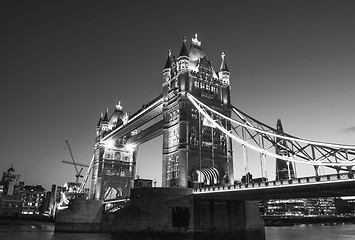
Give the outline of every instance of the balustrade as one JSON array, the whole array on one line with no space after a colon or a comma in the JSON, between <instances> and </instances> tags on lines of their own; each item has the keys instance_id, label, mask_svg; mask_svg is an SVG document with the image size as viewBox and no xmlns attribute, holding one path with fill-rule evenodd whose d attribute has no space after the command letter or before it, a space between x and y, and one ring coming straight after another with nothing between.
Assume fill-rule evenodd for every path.
<instances>
[{"instance_id":1,"label":"balustrade","mask_svg":"<svg viewBox=\"0 0 355 240\"><path fill-rule=\"evenodd\" d=\"M306 177L302 178L283 180L278 180L266 182L262 182L240 183L235 183L234 185L208 186L203 188L195 189L194 188L194 192L207 192L219 190L226 190L224 191L233 190L242 190L248 188L270 187L269 188L285 185L293 185L322 182L332 181L347 180L355 179L355 173L341 173L343 174L338 174L319 176Z\"/></svg>"}]
</instances>

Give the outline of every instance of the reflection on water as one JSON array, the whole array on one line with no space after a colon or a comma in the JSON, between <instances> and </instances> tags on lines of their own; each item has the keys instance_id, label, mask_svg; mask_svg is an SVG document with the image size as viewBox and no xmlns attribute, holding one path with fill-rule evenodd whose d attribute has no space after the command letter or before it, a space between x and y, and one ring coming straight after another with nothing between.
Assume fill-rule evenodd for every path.
<instances>
[{"instance_id":1,"label":"reflection on water","mask_svg":"<svg viewBox=\"0 0 355 240\"><path fill-rule=\"evenodd\" d=\"M17 226L5 227L0 225L0 240L6 239L15 240L223 240L263 240L263 237L260 238L260 233L253 234L249 234L249 237L239 235L221 234L216 235L210 234L167 234L140 234L132 233L123 235L119 234L95 233L65 233L49 231L45 230L49 228L34 227L34 225L22 226Z\"/></svg>"},{"instance_id":2,"label":"reflection on water","mask_svg":"<svg viewBox=\"0 0 355 240\"><path fill-rule=\"evenodd\" d=\"M252 233L248 233L248 235L236 234L225 234L221 233L217 234L205 233L185 234L187 233L181 234L174 233L168 234L163 234L151 233L147 232L149 233L141 234L130 233L125 235L119 234L113 234L111 240L133 240L131 239L138 240L264 240L264 234L259 232Z\"/></svg>"},{"instance_id":3,"label":"reflection on water","mask_svg":"<svg viewBox=\"0 0 355 240\"><path fill-rule=\"evenodd\" d=\"M111 240L111 236L110 234L98 233L63 233L45 232L31 231L33 232L28 231L16 232L2 232L4 231L0 232L0 239L3 240Z\"/></svg>"},{"instance_id":4,"label":"reflection on water","mask_svg":"<svg viewBox=\"0 0 355 240\"><path fill-rule=\"evenodd\" d=\"M111 234L95 233L62 233L54 232L54 223L38 222L31 222L21 221L13 222L2 222L0 225L0 240L111 240Z\"/></svg>"},{"instance_id":5,"label":"reflection on water","mask_svg":"<svg viewBox=\"0 0 355 240\"><path fill-rule=\"evenodd\" d=\"M305 240L303 239L312 240L355 240L355 224L338 224L329 226L325 226L321 224L303 224L301 225L297 225L290 227L267 227L265 233L266 231L266 240Z\"/></svg>"},{"instance_id":6,"label":"reflection on water","mask_svg":"<svg viewBox=\"0 0 355 240\"><path fill-rule=\"evenodd\" d=\"M260 239L260 235L239 236L222 235L214 236L210 234L206 235L183 235L175 234L167 236L168 235L147 235L129 234L125 236L121 235L114 235L102 233L55 233L50 230L51 225L32 224L27 225L0 225L0 240L81 240L160 240L239 240L255 240ZM351 240L355 239L355 224L342 224L327 226L320 224L310 224L308 225L298 225L290 227L266 227L265 232L266 240L320 240Z\"/></svg>"}]
</instances>

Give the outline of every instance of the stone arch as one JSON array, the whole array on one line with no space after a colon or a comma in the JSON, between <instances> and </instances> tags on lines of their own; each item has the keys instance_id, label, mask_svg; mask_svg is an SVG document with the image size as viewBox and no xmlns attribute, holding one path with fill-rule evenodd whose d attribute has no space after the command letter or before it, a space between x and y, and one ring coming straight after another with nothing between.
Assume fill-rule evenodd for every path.
<instances>
[{"instance_id":1,"label":"stone arch","mask_svg":"<svg viewBox=\"0 0 355 240\"><path fill-rule=\"evenodd\" d=\"M202 167L197 167L193 168L190 175L191 177L192 184L194 188L199 187L210 186L219 185L221 181L221 178L220 173L216 167L212 166L200 166Z\"/></svg>"},{"instance_id":2,"label":"stone arch","mask_svg":"<svg viewBox=\"0 0 355 240\"><path fill-rule=\"evenodd\" d=\"M123 196L123 192L122 188L118 188L111 186L107 186L109 187L105 188L103 199L104 200L115 199L119 198Z\"/></svg>"}]
</instances>

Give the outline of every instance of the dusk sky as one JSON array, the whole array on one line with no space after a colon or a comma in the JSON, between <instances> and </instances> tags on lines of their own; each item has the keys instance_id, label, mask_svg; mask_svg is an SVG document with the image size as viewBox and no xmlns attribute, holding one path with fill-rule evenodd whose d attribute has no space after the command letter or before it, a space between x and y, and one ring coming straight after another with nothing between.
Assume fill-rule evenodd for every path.
<instances>
[{"instance_id":1,"label":"dusk sky","mask_svg":"<svg viewBox=\"0 0 355 240\"><path fill-rule=\"evenodd\" d=\"M89 164L93 152L95 128L100 114L108 107L111 112L120 100L125 112L135 112L162 92L162 72L169 48L173 55L178 55L185 35L189 46L192 38L196 32L208 59L212 60L214 68L218 70L221 60L221 52L225 51L227 64L231 74L232 98L233 105L259 120L271 126L275 126L277 118L281 118L285 132L298 137L313 140L355 145L355 2L334 0L276 1L155 1L1 1L0 6L0 59L1 99L0 138L1 150L0 171L4 172L12 165L25 184L41 184L49 191L51 184L63 185L65 181L75 181L75 171L72 165L64 164L61 160L72 161L64 140L70 142L76 161ZM161 180L162 136L139 147L138 165L140 177ZM236 180L241 178L243 160L239 158L239 151L236 147L234 160ZM308 171L300 166L298 170L299 176ZM267 168L275 168L274 162L270 161ZM260 175L258 167L253 175Z\"/></svg>"}]
</instances>

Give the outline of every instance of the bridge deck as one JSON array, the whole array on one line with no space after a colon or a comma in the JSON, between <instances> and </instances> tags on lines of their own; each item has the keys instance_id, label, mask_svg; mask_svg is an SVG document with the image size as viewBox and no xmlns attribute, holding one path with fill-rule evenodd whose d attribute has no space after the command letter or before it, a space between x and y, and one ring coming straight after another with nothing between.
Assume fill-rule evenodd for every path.
<instances>
[{"instance_id":1,"label":"bridge deck","mask_svg":"<svg viewBox=\"0 0 355 240\"><path fill-rule=\"evenodd\" d=\"M355 174L351 173L344 173L342 174L338 174L299 178L288 180L273 181L244 184L237 184L229 186L219 186L195 189L193 193L196 197L208 199L254 200L278 199L299 198L333 197L348 196L355 196Z\"/></svg>"}]
</instances>

